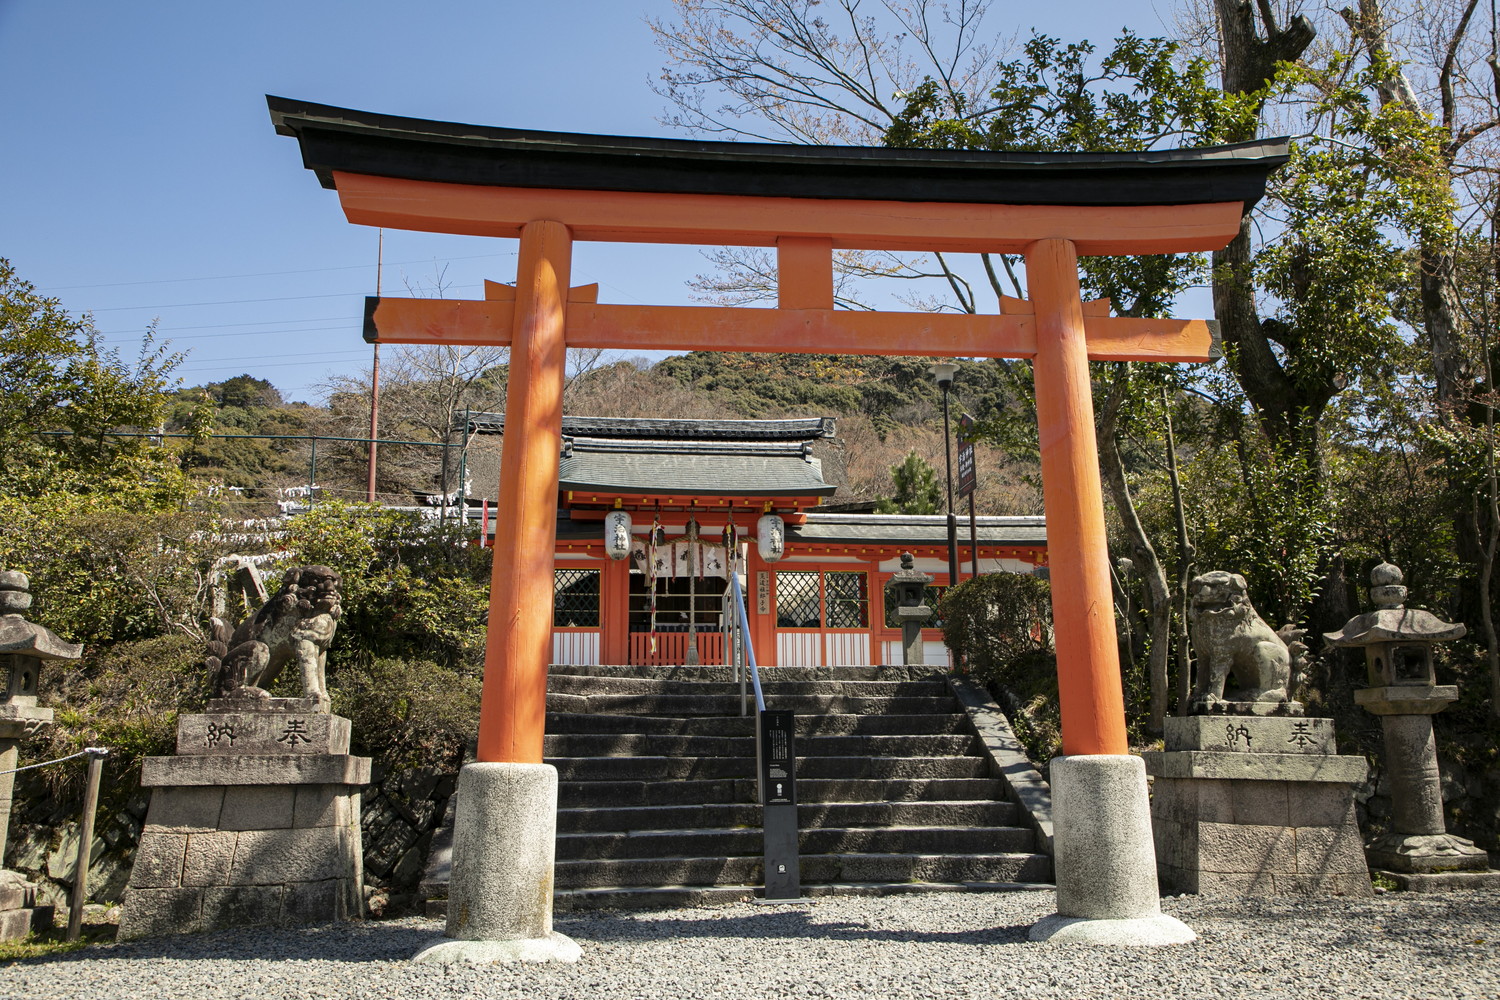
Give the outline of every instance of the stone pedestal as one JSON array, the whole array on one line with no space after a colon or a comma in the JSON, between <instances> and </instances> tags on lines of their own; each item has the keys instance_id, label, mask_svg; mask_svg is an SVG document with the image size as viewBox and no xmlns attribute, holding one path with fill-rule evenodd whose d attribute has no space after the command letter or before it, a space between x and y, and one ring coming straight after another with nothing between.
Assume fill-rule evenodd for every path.
<instances>
[{"instance_id":1,"label":"stone pedestal","mask_svg":"<svg viewBox=\"0 0 1500 1000\"><path fill-rule=\"evenodd\" d=\"M121 915L120 939L243 926L357 919L363 916L360 788L369 782L370 759L349 755L349 721L341 717L317 713L312 699L215 699L206 714L181 716L178 727L177 756L146 759L141 784L154 790Z\"/></svg>"},{"instance_id":2,"label":"stone pedestal","mask_svg":"<svg viewBox=\"0 0 1500 1000\"><path fill-rule=\"evenodd\" d=\"M3 869L15 776L13 772L18 765L18 748L21 741L29 732L52 721L52 709L35 707L33 698L21 704L12 703L23 699L13 699L11 703L0 704L0 941L25 937L30 932L48 929L52 926L55 912L53 906L37 906L35 885L17 873Z\"/></svg>"},{"instance_id":3,"label":"stone pedestal","mask_svg":"<svg viewBox=\"0 0 1500 1000\"><path fill-rule=\"evenodd\" d=\"M1354 791L1366 778L1367 764L1363 757L1336 755L1332 720L1280 716L1262 717L1212 715L1166 719L1166 751L1143 754L1148 772L1155 777L1151 811L1159 878L1167 891L1195 893L1322 893L1367 896L1373 893L1354 810Z\"/></svg>"},{"instance_id":4,"label":"stone pedestal","mask_svg":"<svg viewBox=\"0 0 1500 1000\"><path fill-rule=\"evenodd\" d=\"M1128 755L1075 755L1054 758L1050 766L1053 802L1057 912L1033 924L1028 937L1034 941L1107 945L1148 946L1191 943L1197 936L1179 920L1161 912L1157 878L1153 857L1146 776L1140 758Z\"/></svg>"},{"instance_id":5,"label":"stone pedestal","mask_svg":"<svg viewBox=\"0 0 1500 1000\"><path fill-rule=\"evenodd\" d=\"M920 605L915 607L897 607L896 613L902 629L903 664L908 665L925 665L925 646L922 631L934 613L932 608Z\"/></svg>"},{"instance_id":6,"label":"stone pedestal","mask_svg":"<svg viewBox=\"0 0 1500 1000\"><path fill-rule=\"evenodd\" d=\"M464 765L459 777L447 919L446 939L423 949L413 959L423 963L576 962L582 953L577 943L553 929L552 918L558 779L555 767L545 764L481 762Z\"/></svg>"},{"instance_id":7,"label":"stone pedestal","mask_svg":"<svg viewBox=\"0 0 1500 1000\"><path fill-rule=\"evenodd\" d=\"M900 567L886 584L886 591L894 596L896 603L895 611L902 630L903 664L908 665L925 665L925 648L921 632L934 614L934 609L924 603L926 588L935 580L931 575L915 570L913 553L903 552L900 556Z\"/></svg>"},{"instance_id":8,"label":"stone pedestal","mask_svg":"<svg viewBox=\"0 0 1500 1000\"><path fill-rule=\"evenodd\" d=\"M1446 832L1432 716L1458 698L1456 686L1392 686L1369 687L1354 692L1356 703L1382 718L1385 771L1390 780L1393 812L1390 831L1372 839L1366 846L1367 861L1376 869L1407 875L1488 871L1488 853L1468 839Z\"/></svg>"}]
</instances>

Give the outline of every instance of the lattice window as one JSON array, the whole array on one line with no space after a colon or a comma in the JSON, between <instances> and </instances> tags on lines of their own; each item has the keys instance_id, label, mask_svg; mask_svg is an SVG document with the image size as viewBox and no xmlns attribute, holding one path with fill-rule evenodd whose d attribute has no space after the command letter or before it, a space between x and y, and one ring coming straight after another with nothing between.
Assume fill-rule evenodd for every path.
<instances>
[{"instance_id":1,"label":"lattice window","mask_svg":"<svg viewBox=\"0 0 1500 1000\"><path fill-rule=\"evenodd\" d=\"M824 573L825 602L827 627L851 629L868 627L867 573L839 571Z\"/></svg>"},{"instance_id":2,"label":"lattice window","mask_svg":"<svg viewBox=\"0 0 1500 1000\"><path fill-rule=\"evenodd\" d=\"M823 624L820 613L819 573L810 571L776 571L776 593L777 625L781 627L804 628L818 628Z\"/></svg>"},{"instance_id":3,"label":"lattice window","mask_svg":"<svg viewBox=\"0 0 1500 1000\"><path fill-rule=\"evenodd\" d=\"M600 622L600 571L591 569L556 568L554 572L554 627L598 627Z\"/></svg>"}]
</instances>

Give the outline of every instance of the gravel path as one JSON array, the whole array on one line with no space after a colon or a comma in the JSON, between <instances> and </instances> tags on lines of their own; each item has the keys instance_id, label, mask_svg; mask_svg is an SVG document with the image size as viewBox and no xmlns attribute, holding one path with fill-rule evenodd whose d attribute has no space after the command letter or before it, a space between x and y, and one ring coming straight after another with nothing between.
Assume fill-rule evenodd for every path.
<instances>
[{"instance_id":1,"label":"gravel path","mask_svg":"<svg viewBox=\"0 0 1500 1000\"><path fill-rule=\"evenodd\" d=\"M196 1000L352 998L515 997L530 1000L673 1000L677 998L882 997L1147 998L1237 1000L1241 998L1500 998L1500 893L1390 894L1369 900L1270 898L1164 899L1164 909L1188 922L1201 936L1194 945L1160 949L1107 949L1027 943L1026 926L1052 908L1048 893L913 895L883 898L834 898L792 906L740 904L719 908L559 915L555 926L581 943L584 958L575 966L415 966L405 960L442 931L441 921L419 919L278 931L237 931L92 947L69 955L19 962L0 968L0 997L33 1000Z\"/></svg>"}]
</instances>

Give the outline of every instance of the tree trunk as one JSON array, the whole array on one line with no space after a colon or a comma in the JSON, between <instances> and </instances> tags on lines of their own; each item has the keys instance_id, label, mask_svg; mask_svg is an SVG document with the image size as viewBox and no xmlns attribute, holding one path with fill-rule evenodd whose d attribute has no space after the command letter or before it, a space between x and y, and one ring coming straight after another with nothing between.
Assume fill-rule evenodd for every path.
<instances>
[{"instance_id":1,"label":"tree trunk","mask_svg":"<svg viewBox=\"0 0 1500 1000\"><path fill-rule=\"evenodd\" d=\"M1120 363L1108 396L1100 413L1098 435L1101 466L1113 502L1120 516L1130 543L1135 567L1145 585L1143 602L1148 622L1148 672L1150 687L1148 730L1156 736L1163 732L1168 700L1168 664L1171 651L1171 622L1173 603L1165 572L1135 509L1118 445L1119 413L1130 384L1129 363Z\"/></svg>"},{"instance_id":2,"label":"tree trunk","mask_svg":"<svg viewBox=\"0 0 1500 1000\"><path fill-rule=\"evenodd\" d=\"M1311 468L1321 472L1316 453L1316 418L1332 393L1331 386L1300 387L1284 372L1256 307L1251 262L1251 221L1247 216L1235 241L1213 255L1213 292L1216 316L1230 351L1236 375L1265 432L1282 454L1296 453L1309 458ZM1221 35L1221 80L1226 93L1253 94L1271 82L1278 62L1297 60L1313 41L1316 33L1307 18L1296 14L1285 29L1277 27L1269 4L1252 5L1248 0L1215 0ZM1255 138L1256 124L1230 139L1247 140Z\"/></svg>"},{"instance_id":3,"label":"tree trunk","mask_svg":"<svg viewBox=\"0 0 1500 1000\"><path fill-rule=\"evenodd\" d=\"M1453 411L1468 382L1468 364L1461 344L1455 263L1452 246L1424 234L1419 247L1419 287L1424 329L1433 366L1439 419L1446 423L1457 415ZM1448 44L1450 54L1439 72L1439 90L1444 96L1439 114L1447 139L1444 156L1449 173L1463 142L1452 96L1454 75L1458 70L1455 55L1477 6L1477 0L1470 0ZM1345 7L1340 13L1374 58L1392 60L1388 25L1378 0L1359 0L1358 12ZM1417 114L1428 114L1406 74L1397 68L1378 87L1382 102L1395 103Z\"/></svg>"},{"instance_id":4,"label":"tree trunk","mask_svg":"<svg viewBox=\"0 0 1500 1000\"><path fill-rule=\"evenodd\" d=\"M1162 397L1167 445L1167 468L1172 495L1178 550L1178 575L1176 589L1172 596L1177 615L1177 624L1175 644L1178 667L1177 690L1177 715L1186 715L1190 702L1192 679L1192 664L1188 631L1188 586L1193 574L1194 547L1190 543L1188 534L1176 453L1175 435L1167 392L1163 390Z\"/></svg>"}]
</instances>

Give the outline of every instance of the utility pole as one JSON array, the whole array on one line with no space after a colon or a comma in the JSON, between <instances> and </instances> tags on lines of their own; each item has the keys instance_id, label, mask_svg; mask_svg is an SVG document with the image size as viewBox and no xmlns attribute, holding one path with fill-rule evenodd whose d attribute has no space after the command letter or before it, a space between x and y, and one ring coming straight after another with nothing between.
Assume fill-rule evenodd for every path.
<instances>
[{"instance_id":1,"label":"utility pole","mask_svg":"<svg viewBox=\"0 0 1500 1000\"><path fill-rule=\"evenodd\" d=\"M367 500L371 503L375 502L378 446L379 381L380 345L376 340L373 347L368 463ZM378 230L377 268L376 281L376 298L380 298L381 290L383 259L383 228Z\"/></svg>"}]
</instances>

